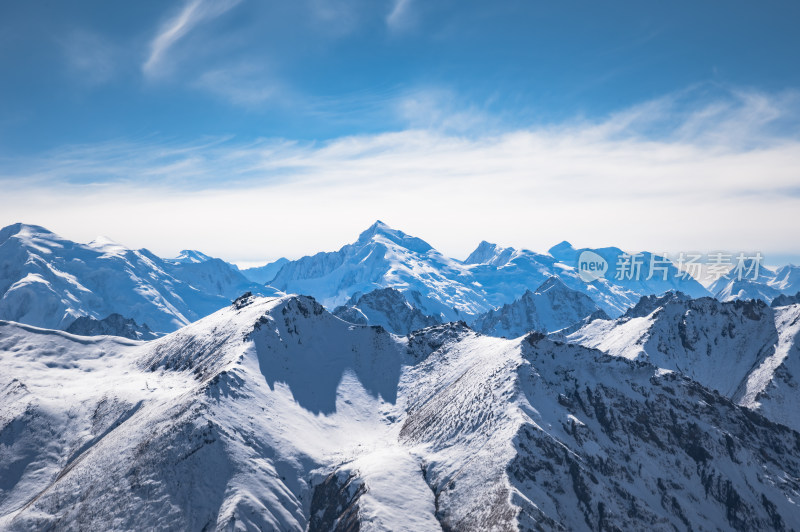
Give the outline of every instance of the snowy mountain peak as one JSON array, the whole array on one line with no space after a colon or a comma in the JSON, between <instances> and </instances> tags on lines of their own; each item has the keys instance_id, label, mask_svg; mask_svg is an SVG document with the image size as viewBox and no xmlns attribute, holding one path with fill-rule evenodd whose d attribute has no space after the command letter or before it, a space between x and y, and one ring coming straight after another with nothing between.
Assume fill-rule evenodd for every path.
<instances>
[{"instance_id":1,"label":"snowy mountain peak","mask_svg":"<svg viewBox=\"0 0 800 532\"><path fill-rule=\"evenodd\" d=\"M544 293L550 291L566 293L567 292L574 292L574 290L570 289L561 279L555 276L551 276L545 281L536 289L536 293Z\"/></svg>"},{"instance_id":2,"label":"snowy mountain peak","mask_svg":"<svg viewBox=\"0 0 800 532\"><path fill-rule=\"evenodd\" d=\"M120 246L121 244L106 236L102 235L98 235L96 238L91 241L88 245L92 247L102 248L110 245L113 246Z\"/></svg>"},{"instance_id":3,"label":"snowy mountain peak","mask_svg":"<svg viewBox=\"0 0 800 532\"><path fill-rule=\"evenodd\" d=\"M99 320L111 314L118 313L139 323L146 323L156 332L168 332L210 313L229 303L232 298L248 290L270 296L276 291L250 283L232 266L218 259L202 263L175 263L163 260L144 249L136 251L105 238L97 239L90 244L72 242L38 226L15 224L0 230L0 318L42 327L63 329L81 316L88 316Z\"/></svg>"},{"instance_id":4,"label":"snowy mountain peak","mask_svg":"<svg viewBox=\"0 0 800 532\"><path fill-rule=\"evenodd\" d=\"M413 331L442 323L438 317L425 315L422 311L410 304L402 292L394 288L389 287L375 290L365 294L355 294L346 304L333 310L333 314L343 320L354 324L373 325L380 325L395 334L406 335ZM411 292L409 296L417 298L421 295L417 292Z\"/></svg>"},{"instance_id":5,"label":"snowy mountain peak","mask_svg":"<svg viewBox=\"0 0 800 532\"><path fill-rule=\"evenodd\" d=\"M41 226L21 223L16 223L0 229L0 246L12 238L18 241L21 245L41 250L49 247L53 245L59 246L63 239L54 233Z\"/></svg>"},{"instance_id":6,"label":"snowy mountain peak","mask_svg":"<svg viewBox=\"0 0 800 532\"><path fill-rule=\"evenodd\" d=\"M483 264L493 257L498 246L483 239L478 246L467 258L464 262L467 264Z\"/></svg>"},{"instance_id":7,"label":"snowy mountain peak","mask_svg":"<svg viewBox=\"0 0 800 532\"><path fill-rule=\"evenodd\" d=\"M443 315L446 320L456 319L460 312L475 314L486 311L489 306L484 297L475 288L465 286L461 279L470 275L460 262L447 258L420 239L391 228L381 222L377 222L359 236L355 243L346 245L334 252L323 252L285 263L270 282L271 286L288 293L314 294L329 309L346 303L355 293L366 293L381 287L395 287L404 292L416 291L420 296L411 303L427 315Z\"/></svg>"},{"instance_id":8,"label":"snowy mountain peak","mask_svg":"<svg viewBox=\"0 0 800 532\"><path fill-rule=\"evenodd\" d=\"M421 239L406 234L401 231L393 229L383 222L379 220L360 234L358 239L357 244L365 244L377 241L382 241L391 243L417 253L425 253L433 249L430 245Z\"/></svg>"},{"instance_id":9,"label":"snowy mountain peak","mask_svg":"<svg viewBox=\"0 0 800 532\"><path fill-rule=\"evenodd\" d=\"M560 261L565 262L570 262L576 259L577 251L570 242L565 240L548 249L548 252L551 256Z\"/></svg>"},{"instance_id":10,"label":"snowy mountain peak","mask_svg":"<svg viewBox=\"0 0 800 532\"><path fill-rule=\"evenodd\" d=\"M499 309L490 311L476 319L472 325L475 330L487 335L514 338L521 336L531 331L552 332L572 326L590 316L604 317L605 315L588 295L569 288L558 277L550 277L534 292L528 290L517 300L512 303L504 305Z\"/></svg>"},{"instance_id":11,"label":"snowy mountain peak","mask_svg":"<svg viewBox=\"0 0 800 532\"><path fill-rule=\"evenodd\" d=\"M644 317L650 314L658 308L663 307L670 303L686 302L692 299L688 296L680 291L670 291L661 296L651 295L642 297L636 305L626 311L622 318L629 318Z\"/></svg>"},{"instance_id":12,"label":"snowy mountain peak","mask_svg":"<svg viewBox=\"0 0 800 532\"><path fill-rule=\"evenodd\" d=\"M101 235L92 240L87 246L100 251L105 254L116 255L121 256L130 251L127 247L107 237Z\"/></svg>"},{"instance_id":13,"label":"snowy mountain peak","mask_svg":"<svg viewBox=\"0 0 800 532\"><path fill-rule=\"evenodd\" d=\"M0 244L12 236L18 235L22 236L35 235L39 235L56 236L52 232L43 227L35 225L22 223L15 223L0 229Z\"/></svg>"},{"instance_id":14,"label":"snowy mountain peak","mask_svg":"<svg viewBox=\"0 0 800 532\"><path fill-rule=\"evenodd\" d=\"M179 263L201 263L206 262L211 260L213 258L199 251L195 250L181 250L178 256L172 259L165 259L170 262Z\"/></svg>"},{"instance_id":15,"label":"snowy mountain peak","mask_svg":"<svg viewBox=\"0 0 800 532\"><path fill-rule=\"evenodd\" d=\"M478 246L467 258L463 263L468 264L482 265L486 264L500 267L506 264L516 256L517 250L512 247L503 247L493 243L488 242L484 240Z\"/></svg>"}]
</instances>

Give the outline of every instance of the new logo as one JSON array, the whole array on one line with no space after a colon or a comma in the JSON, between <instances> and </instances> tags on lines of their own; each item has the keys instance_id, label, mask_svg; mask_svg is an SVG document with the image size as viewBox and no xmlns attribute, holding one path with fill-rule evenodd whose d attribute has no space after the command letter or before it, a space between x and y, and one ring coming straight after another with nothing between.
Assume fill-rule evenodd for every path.
<instances>
[{"instance_id":1,"label":"new logo","mask_svg":"<svg viewBox=\"0 0 800 532\"><path fill-rule=\"evenodd\" d=\"M579 255L577 264L579 277L585 282L591 282L603 278L608 269L608 262L601 256L594 252L586 250Z\"/></svg>"}]
</instances>

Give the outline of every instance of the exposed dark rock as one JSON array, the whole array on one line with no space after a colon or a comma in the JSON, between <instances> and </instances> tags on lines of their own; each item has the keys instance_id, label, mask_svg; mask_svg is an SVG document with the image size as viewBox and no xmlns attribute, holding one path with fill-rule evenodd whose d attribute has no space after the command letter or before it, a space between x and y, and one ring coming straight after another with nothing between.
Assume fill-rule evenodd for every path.
<instances>
[{"instance_id":1,"label":"exposed dark rock","mask_svg":"<svg viewBox=\"0 0 800 532\"><path fill-rule=\"evenodd\" d=\"M77 318L66 330L68 333L85 336L96 336L105 335L118 336L136 340L149 340L157 338L156 334L152 332L146 324L138 325L134 319L126 318L119 314L114 313L100 320L90 317L85 316Z\"/></svg>"}]
</instances>

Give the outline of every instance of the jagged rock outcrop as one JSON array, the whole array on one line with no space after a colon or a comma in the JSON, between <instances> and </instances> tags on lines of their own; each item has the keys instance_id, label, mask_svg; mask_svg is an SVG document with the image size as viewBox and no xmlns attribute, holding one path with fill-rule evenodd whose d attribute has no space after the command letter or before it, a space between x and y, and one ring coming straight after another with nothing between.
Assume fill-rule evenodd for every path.
<instances>
[{"instance_id":1,"label":"jagged rock outcrop","mask_svg":"<svg viewBox=\"0 0 800 532\"><path fill-rule=\"evenodd\" d=\"M66 330L68 333L85 336L93 336L106 335L117 336L137 340L152 340L158 336L149 329L149 327L145 324L140 325L134 320L115 313L108 316L100 320L90 317L83 316L75 320Z\"/></svg>"},{"instance_id":2,"label":"jagged rock outcrop","mask_svg":"<svg viewBox=\"0 0 800 532\"><path fill-rule=\"evenodd\" d=\"M356 294L346 304L333 310L334 315L350 323L366 325L380 325L395 334L406 335L413 331L442 323L441 318L426 315L408 301L403 293L393 288L376 289L366 294Z\"/></svg>"},{"instance_id":3,"label":"jagged rock outcrop","mask_svg":"<svg viewBox=\"0 0 800 532\"><path fill-rule=\"evenodd\" d=\"M592 299L584 293L572 290L556 277L551 277L534 291L526 291L521 298L496 310L489 311L472 322L473 329L484 334L512 338L521 336L531 331L552 332L572 326L591 316L597 319L608 319L606 313L596 305Z\"/></svg>"}]
</instances>

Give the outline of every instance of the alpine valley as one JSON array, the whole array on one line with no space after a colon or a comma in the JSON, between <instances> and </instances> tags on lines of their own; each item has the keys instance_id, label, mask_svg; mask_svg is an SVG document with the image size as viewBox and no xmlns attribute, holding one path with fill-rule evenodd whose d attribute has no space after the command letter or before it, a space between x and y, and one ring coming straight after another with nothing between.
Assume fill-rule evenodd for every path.
<instances>
[{"instance_id":1,"label":"alpine valley","mask_svg":"<svg viewBox=\"0 0 800 532\"><path fill-rule=\"evenodd\" d=\"M664 277L581 280L576 259L584 250L562 241L544 254L482 242L464 261L447 257L422 240L377 222L342 249L245 270L192 249L166 259L101 238L87 244L71 242L39 226L16 224L0 230L0 530L278 530L282 531L687 530L800 530L800 268L790 265L767 271L759 281L720 280L708 289L665 260ZM609 247L589 250L614 265L624 251Z\"/></svg>"}]
</instances>

